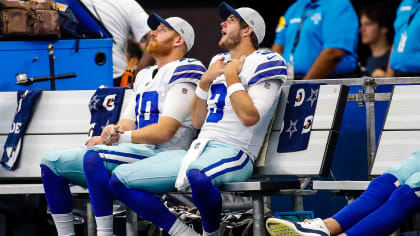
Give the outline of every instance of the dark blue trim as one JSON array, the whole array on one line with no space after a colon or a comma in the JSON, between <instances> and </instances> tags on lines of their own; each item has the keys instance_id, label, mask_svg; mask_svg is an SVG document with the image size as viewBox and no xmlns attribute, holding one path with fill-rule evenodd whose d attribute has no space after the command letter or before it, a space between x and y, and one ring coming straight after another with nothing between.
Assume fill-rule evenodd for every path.
<instances>
[{"instance_id":1,"label":"dark blue trim","mask_svg":"<svg viewBox=\"0 0 420 236\"><path fill-rule=\"evenodd\" d=\"M211 180L217 177L226 173L235 171L241 169L248 163L250 159L248 155L247 156L246 160L241 164L241 165L229 168L222 171L216 173L216 174L209 176L210 181Z\"/></svg>"},{"instance_id":2,"label":"dark blue trim","mask_svg":"<svg viewBox=\"0 0 420 236\"><path fill-rule=\"evenodd\" d=\"M273 69L275 70L270 70L259 74L253 77L248 83L248 85L251 85L266 77L269 77L277 75L287 75L287 70L285 69Z\"/></svg>"},{"instance_id":3,"label":"dark blue trim","mask_svg":"<svg viewBox=\"0 0 420 236\"><path fill-rule=\"evenodd\" d=\"M175 29L164 19L157 14L155 13L151 13L153 14L150 14L147 20L147 23L149 27L153 30L157 30L156 29L160 24L161 23L165 24L167 26L173 30Z\"/></svg>"},{"instance_id":4,"label":"dark blue trim","mask_svg":"<svg viewBox=\"0 0 420 236\"><path fill-rule=\"evenodd\" d=\"M174 73L184 71L195 70L205 72L206 70L203 66L197 65L185 65L181 66L178 66L174 72Z\"/></svg>"},{"instance_id":5,"label":"dark blue trim","mask_svg":"<svg viewBox=\"0 0 420 236\"><path fill-rule=\"evenodd\" d=\"M171 78L169 82L170 83L171 83L178 79L182 78L193 79L199 79L197 80L201 79L202 75L201 73L185 73L177 75L176 75Z\"/></svg>"},{"instance_id":6,"label":"dark blue trim","mask_svg":"<svg viewBox=\"0 0 420 236\"><path fill-rule=\"evenodd\" d=\"M319 234L321 236L329 236L328 234L322 231L318 230L307 229L302 227L302 226L294 222L289 221L289 222L294 224L297 229L302 232L308 233L312 233Z\"/></svg>"},{"instance_id":7,"label":"dark blue trim","mask_svg":"<svg viewBox=\"0 0 420 236\"><path fill-rule=\"evenodd\" d=\"M281 66L285 66L285 65L284 61L276 60L278 61L270 61L259 65L256 70L255 73L259 71L270 67Z\"/></svg>"},{"instance_id":8,"label":"dark blue trim","mask_svg":"<svg viewBox=\"0 0 420 236\"><path fill-rule=\"evenodd\" d=\"M219 15L222 19L226 20L229 16L231 14L235 15L235 16L244 21L244 20L236 10L231 7L231 6L224 2L223 2L219 5L218 10Z\"/></svg>"},{"instance_id":9,"label":"dark blue trim","mask_svg":"<svg viewBox=\"0 0 420 236\"><path fill-rule=\"evenodd\" d=\"M239 152L236 156L229 158L220 160L220 161L213 164L201 170L202 173L203 171L203 173L209 170L221 165L225 163L234 161L240 159L241 155L242 157L243 151L239 151Z\"/></svg>"}]
</instances>

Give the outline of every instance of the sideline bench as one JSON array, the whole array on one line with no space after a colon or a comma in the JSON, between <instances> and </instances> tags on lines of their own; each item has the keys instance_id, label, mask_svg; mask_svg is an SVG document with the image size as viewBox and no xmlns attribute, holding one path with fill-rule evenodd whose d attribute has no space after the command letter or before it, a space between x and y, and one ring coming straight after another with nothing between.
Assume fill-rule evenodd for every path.
<instances>
[{"instance_id":1,"label":"sideline bench","mask_svg":"<svg viewBox=\"0 0 420 236\"><path fill-rule=\"evenodd\" d=\"M43 156L50 151L62 150L70 148L76 148L82 145L86 139L89 127L90 113L88 109L88 102L94 91L44 91L36 105L31 121L24 135L20 159L15 169L11 171L4 169L0 170L0 195L23 194L45 194L41 183L39 163ZM283 87L277 114L271 133L265 143L264 148L255 164L254 177L296 176L301 177L324 176L328 175L332 160L335 146L347 96L348 87L337 85L321 85L318 99L319 99L314 117L309 145L307 150L291 153L278 154L276 150L282 122L285 110L289 87ZM242 192L250 194L253 198L254 212L254 235L263 235L264 231L263 212L263 196L274 194L302 194L301 181L250 181L238 183L230 183L223 186L221 190L229 192ZM16 92L1 92L0 99L0 120L0 142L5 142L16 107ZM88 190L75 186L71 188L72 193L80 194L86 194ZM127 100L130 96L131 90L126 90L123 106L123 110L128 104ZM135 214L129 217L136 220Z\"/></svg>"},{"instance_id":2,"label":"sideline bench","mask_svg":"<svg viewBox=\"0 0 420 236\"><path fill-rule=\"evenodd\" d=\"M420 85L395 85L392 92L389 106L382 130L379 138L377 151L374 160L372 160L373 165L369 173L372 178L380 175L389 168L401 162L410 156L414 152L420 149L420 109L416 109L420 103ZM349 198L350 203L358 194L366 189L371 181L348 181L313 181L313 189L320 190L326 190L345 193Z\"/></svg>"},{"instance_id":3,"label":"sideline bench","mask_svg":"<svg viewBox=\"0 0 420 236\"><path fill-rule=\"evenodd\" d=\"M329 172L333 158L336 143L347 99L348 87L340 85L321 85L318 97L318 101L313 121L308 148L302 151L285 153L277 153L277 148L288 95L290 87L283 87L279 101L277 114L270 134L264 145L259 157L254 164L254 177L260 178L293 176L296 177L304 177L327 176ZM253 201L254 219L253 235L265 235L263 196L279 194L289 194L302 195L306 191L304 189L308 181L304 182L301 187L301 181L275 181L271 180L253 181L251 180L247 182L240 182L224 184L220 189L229 192L241 192L252 197Z\"/></svg>"}]
</instances>

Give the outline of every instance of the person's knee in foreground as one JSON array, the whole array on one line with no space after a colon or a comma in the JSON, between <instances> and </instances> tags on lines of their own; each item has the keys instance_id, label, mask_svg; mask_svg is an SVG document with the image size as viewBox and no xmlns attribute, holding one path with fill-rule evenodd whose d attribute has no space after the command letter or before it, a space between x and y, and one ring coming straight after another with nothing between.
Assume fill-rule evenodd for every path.
<instances>
[{"instance_id":1,"label":"person's knee in foreground","mask_svg":"<svg viewBox=\"0 0 420 236\"><path fill-rule=\"evenodd\" d=\"M122 165L114 170L110 183L110 189L114 195L141 216L160 227L171 235L198 235L195 231L171 214L161 201L154 194L164 193L176 189L181 190L191 187L193 200L199 211L202 218L204 235L218 235L222 202L218 186L228 182L245 181L252 175L253 163L263 142L264 136L280 93L280 88L286 78L287 70L283 58L275 52L258 50L258 45L263 39L265 32L265 22L258 12L246 7L235 9L223 2L218 9L222 18L220 46L229 52L217 54L212 60L208 70L201 79L191 105L191 111L194 127L202 129L199 136L191 145L188 152L161 152L154 157L143 161L141 167L138 163L130 164L137 166ZM128 169L136 169L138 174L135 179L127 175Z\"/></svg>"},{"instance_id":2,"label":"person's knee in foreground","mask_svg":"<svg viewBox=\"0 0 420 236\"><path fill-rule=\"evenodd\" d=\"M134 88L134 92L130 102L118 124L105 127L101 135L89 139L86 143L87 148L51 153L44 157L41 164L42 177L48 203L58 230L59 235L74 235L72 220L72 197L68 186L69 182L77 185L88 186L91 200L96 218L98 235L113 235L112 216L112 206L113 198L108 186L109 181L112 170L121 164L140 162L153 156L162 151L175 149L186 150L197 133L193 127L189 110L189 105L194 95L195 87L202 75L206 70L202 63L192 58L183 58L187 51L194 45L194 31L189 23L178 17L172 17L165 20L155 14L150 14L148 21L149 26L153 29L151 41L148 46L147 51L156 59L156 65L142 70L138 73ZM130 172L135 177L136 169Z\"/></svg>"},{"instance_id":3,"label":"person's knee in foreground","mask_svg":"<svg viewBox=\"0 0 420 236\"><path fill-rule=\"evenodd\" d=\"M417 196L420 191L420 154L416 152L406 160L400 164L387 170L384 174L374 179L360 197L350 204L345 207L333 216L324 220L318 218L313 220L309 220L302 222L294 222L273 218L268 219L266 223L267 229L271 235L290 235L291 233L304 236L326 235L355 236L365 235L374 236L378 236L389 235L397 229L407 217L420 209L420 198Z\"/></svg>"}]
</instances>

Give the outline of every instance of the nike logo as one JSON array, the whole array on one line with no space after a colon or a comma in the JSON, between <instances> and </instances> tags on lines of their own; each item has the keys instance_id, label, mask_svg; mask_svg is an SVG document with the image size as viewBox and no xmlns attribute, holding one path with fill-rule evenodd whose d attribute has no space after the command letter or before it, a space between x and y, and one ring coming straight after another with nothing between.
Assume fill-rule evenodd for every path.
<instances>
[{"instance_id":1,"label":"nike logo","mask_svg":"<svg viewBox=\"0 0 420 236\"><path fill-rule=\"evenodd\" d=\"M274 58L276 56L274 55L272 56L267 56L267 59L270 60Z\"/></svg>"},{"instance_id":2,"label":"nike logo","mask_svg":"<svg viewBox=\"0 0 420 236\"><path fill-rule=\"evenodd\" d=\"M188 59L187 61L190 63L191 62L197 61L194 59Z\"/></svg>"}]
</instances>

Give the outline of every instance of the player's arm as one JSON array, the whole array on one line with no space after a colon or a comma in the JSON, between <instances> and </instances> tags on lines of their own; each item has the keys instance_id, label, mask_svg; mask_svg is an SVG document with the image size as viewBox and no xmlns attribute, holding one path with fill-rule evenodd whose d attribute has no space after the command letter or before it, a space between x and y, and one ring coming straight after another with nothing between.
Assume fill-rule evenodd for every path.
<instances>
[{"instance_id":1,"label":"player's arm","mask_svg":"<svg viewBox=\"0 0 420 236\"><path fill-rule=\"evenodd\" d=\"M387 68L386 73L386 77L393 77L394 75L394 71L390 66L390 61L392 56L393 50L393 45L391 45L390 56L389 56Z\"/></svg>"},{"instance_id":2,"label":"player's arm","mask_svg":"<svg viewBox=\"0 0 420 236\"><path fill-rule=\"evenodd\" d=\"M311 79L315 79L324 78L333 73L337 65L344 56L346 53L346 51L342 49L332 48L327 48L322 50L313 64L303 79L306 80Z\"/></svg>"},{"instance_id":3,"label":"player's arm","mask_svg":"<svg viewBox=\"0 0 420 236\"><path fill-rule=\"evenodd\" d=\"M195 85L191 83L178 83L169 89L164 104L164 109L161 117L158 122L136 130L121 133L119 142L125 142L149 144L158 144L170 141L180 127L182 123L189 115L189 105L194 95Z\"/></svg>"},{"instance_id":4,"label":"player's arm","mask_svg":"<svg viewBox=\"0 0 420 236\"><path fill-rule=\"evenodd\" d=\"M230 100L234 111L244 126L252 126L256 124L260 119L259 113L251 98L248 93L244 90L243 86L238 76L238 75L242 68L243 63L246 57L243 56L239 59L233 59L226 67L224 72L228 89L228 96L230 96ZM243 90L232 90L236 87L236 88L240 88Z\"/></svg>"},{"instance_id":5,"label":"player's arm","mask_svg":"<svg viewBox=\"0 0 420 236\"><path fill-rule=\"evenodd\" d=\"M272 51L279 53L281 55L283 55L284 47L284 45L282 45L274 43L272 46Z\"/></svg>"},{"instance_id":6,"label":"player's arm","mask_svg":"<svg viewBox=\"0 0 420 236\"><path fill-rule=\"evenodd\" d=\"M207 113L207 101L208 91L213 80L222 74L225 67L226 67L226 63L224 61L224 56L213 63L211 65L207 71L203 75L200 80L200 82L196 89L197 90L192 100L190 108L192 119L192 121L194 128L199 129L201 128L205 121Z\"/></svg>"}]
</instances>

